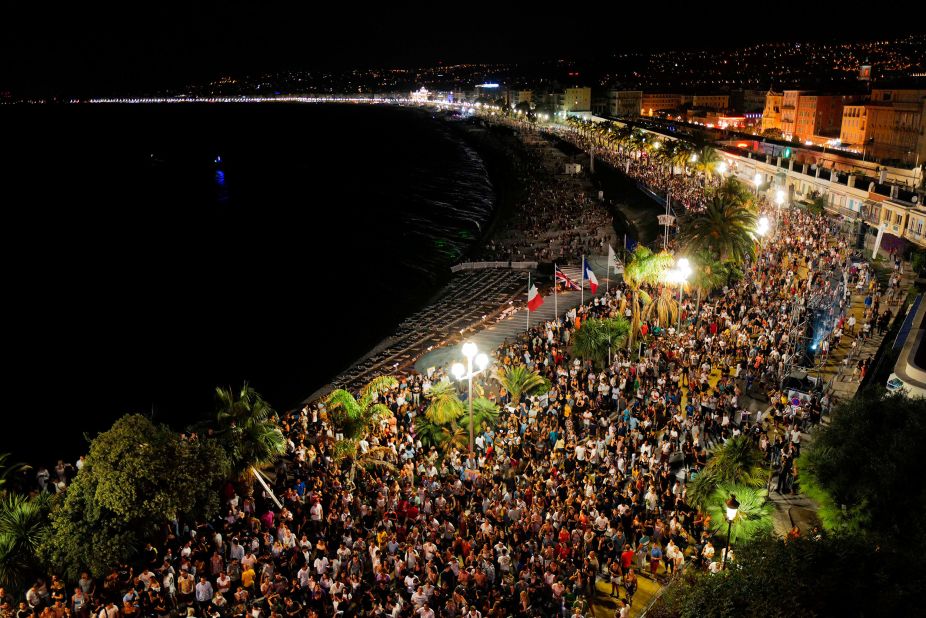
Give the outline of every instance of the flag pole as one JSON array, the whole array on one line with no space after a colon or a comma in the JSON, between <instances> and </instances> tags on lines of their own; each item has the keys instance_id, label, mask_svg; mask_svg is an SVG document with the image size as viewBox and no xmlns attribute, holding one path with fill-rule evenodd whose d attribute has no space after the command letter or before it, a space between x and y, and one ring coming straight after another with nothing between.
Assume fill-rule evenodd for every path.
<instances>
[{"instance_id":1,"label":"flag pole","mask_svg":"<svg viewBox=\"0 0 926 618\"><path fill-rule=\"evenodd\" d=\"M585 257L583 253L582 258L582 263L580 275L580 305L584 305L584 292L585 270Z\"/></svg>"},{"instance_id":2,"label":"flag pole","mask_svg":"<svg viewBox=\"0 0 926 618\"><path fill-rule=\"evenodd\" d=\"M528 304L527 307L527 329L529 332L530 326L530 305ZM530 298L530 291L531 287L530 278L530 271L528 271L528 286L527 284L528 292L528 302L529 304Z\"/></svg>"}]
</instances>

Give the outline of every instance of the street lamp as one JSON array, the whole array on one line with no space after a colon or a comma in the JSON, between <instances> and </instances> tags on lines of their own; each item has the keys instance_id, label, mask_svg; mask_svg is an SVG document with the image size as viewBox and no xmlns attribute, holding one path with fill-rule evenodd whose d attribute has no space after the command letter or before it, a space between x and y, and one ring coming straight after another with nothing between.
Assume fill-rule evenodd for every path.
<instances>
[{"instance_id":1,"label":"street lamp","mask_svg":"<svg viewBox=\"0 0 926 618\"><path fill-rule=\"evenodd\" d=\"M730 551L731 542L730 544L732 524L738 513L739 503L735 498L735 494L731 493L730 498L725 501L726 513L726 518L728 522L728 541L722 564L722 570L725 570L726 561Z\"/></svg>"},{"instance_id":2,"label":"street lamp","mask_svg":"<svg viewBox=\"0 0 926 618\"><path fill-rule=\"evenodd\" d=\"M769 219L765 216L763 216L758 219L757 224L756 234L761 237L763 237L769 232L770 226Z\"/></svg>"},{"instance_id":3,"label":"street lamp","mask_svg":"<svg viewBox=\"0 0 926 618\"><path fill-rule=\"evenodd\" d=\"M761 174L758 172L756 172L753 179L756 189L756 193L757 199L759 192L759 188L762 183L763 178Z\"/></svg>"},{"instance_id":4,"label":"street lamp","mask_svg":"<svg viewBox=\"0 0 926 618\"><path fill-rule=\"evenodd\" d=\"M469 421L470 428L469 449L470 456L473 454L474 431L473 422L473 377L484 371L487 367L489 363L488 356L484 353L479 353L478 348L474 342L465 342L462 347L462 352L468 361L465 367L462 363L455 363L451 368L451 372L457 380L468 379L468 387ZM473 370L474 362L478 370Z\"/></svg>"},{"instance_id":5,"label":"street lamp","mask_svg":"<svg viewBox=\"0 0 926 618\"><path fill-rule=\"evenodd\" d=\"M718 171L719 171L722 178L726 173L728 170L728 165L726 161L722 161L719 165L718 167Z\"/></svg>"},{"instance_id":6,"label":"street lamp","mask_svg":"<svg viewBox=\"0 0 926 618\"><path fill-rule=\"evenodd\" d=\"M692 271L690 264L687 258L682 258L678 260L676 271L676 275L679 285L679 292L678 325L678 330L680 330L681 316L681 307L683 287L689 276L691 275Z\"/></svg>"}]
</instances>

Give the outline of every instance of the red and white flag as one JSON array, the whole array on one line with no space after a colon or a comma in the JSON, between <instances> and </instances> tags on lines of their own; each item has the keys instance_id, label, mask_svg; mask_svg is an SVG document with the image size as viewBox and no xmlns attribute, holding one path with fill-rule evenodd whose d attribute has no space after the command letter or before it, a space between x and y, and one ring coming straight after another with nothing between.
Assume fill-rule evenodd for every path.
<instances>
[{"instance_id":1,"label":"red and white flag","mask_svg":"<svg viewBox=\"0 0 926 618\"><path fill-rule=\"evenodd\" d=\"M528 299L527 306L530 311L536 311L543 303L543 299L537 290L536 285L532 285L528 293Z\"/></svg>"},{"instance_id":2,"label":"red and white flag","mask_svg":"<svg viewBox=\"0 0 926 618\"><path fill-rule=\"evenodd\" d=\"M587 261L584 261L583 278L588 280L589 282L592 294L596 294L598 286L598 282L596 277L594 273L589 266Z\"/></svg>"}]
</instances>

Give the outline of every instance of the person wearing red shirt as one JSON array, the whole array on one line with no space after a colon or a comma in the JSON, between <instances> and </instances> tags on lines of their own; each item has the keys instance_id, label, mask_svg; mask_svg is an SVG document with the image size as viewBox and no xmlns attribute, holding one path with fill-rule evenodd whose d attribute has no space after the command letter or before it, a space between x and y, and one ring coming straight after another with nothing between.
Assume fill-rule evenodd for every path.
<instances>
[{"instance_id":1,"label":"person wearing red shirt","mask_svg":"<svg viewBox=\"0 0 926 618\"><path fill-rule=\"evenodd\" d=\"M621 568L626 572L631 566L635 555L631 548L629 544L625 544L624 549L620 557Z\"/></svg>"}]
</instances>

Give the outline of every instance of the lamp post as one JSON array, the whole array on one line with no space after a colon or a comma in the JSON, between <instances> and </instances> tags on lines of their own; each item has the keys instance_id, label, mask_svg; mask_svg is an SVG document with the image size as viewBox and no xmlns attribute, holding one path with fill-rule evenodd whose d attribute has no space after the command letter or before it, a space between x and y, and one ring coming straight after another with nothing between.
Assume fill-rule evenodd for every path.
<instances>
[{"instance_id":1,"label":"lamp post","mask_svg":"<svg viewBox=\"0 0 926 618\"><path fill-rule=\"evenodd\" d=\"M677 263L676 269L670 272L670 281L676 281L679 285L679 297L678 302L679 306L678 311L678 320L677 327L680 332L681 316L681 308L683 287L689 276L691 275L692 271L689 261L685 258L680 258Z\"/></svg>"},{"instance_id":2,"label":"lamp post","mask_svg":"<svg viewBox=\"0 0 926 618\"><path fill-rule=\"evenodd\" d=\"M469 452L472 457L473 451L474 436L473 417L473 377L484 371L488 365L489 361L488 356L484 353L479 353L478 348L474 342L466 342L462 347L462 351L467 360L466 367L461 363L455 363L451 368L452 374L459 380L466 378L468 381L468 395L470 435L469 438ZM474 362L478 370L474 372L473 369Z\"/></svg>"},{"instance_id":3,"label":"lamp post","mask_svg":"<svg viewBox=\"0 0 926 618\"><path fill-rule=\"evenodd\" d=\"M726 513L726 518L728 522L728 541L722 564L722 570L725 570L728 555L730 553L732 524L738 513L739 503L735 498L735 494L731 493L730 498L725 501Z\"/></svg>"},{"instance_id":4,"label":"lamp post","mask_svg":"<svg viewBox=\"0 0 926 618\"><path fill-rule=\"evenodd\" d=\"M759 193L759 188L762 183L763 177L759 172L756 172L754 176L753 181L755 185L756 191L756 196L758 199Z\"/></svg>"}]
</instances>

